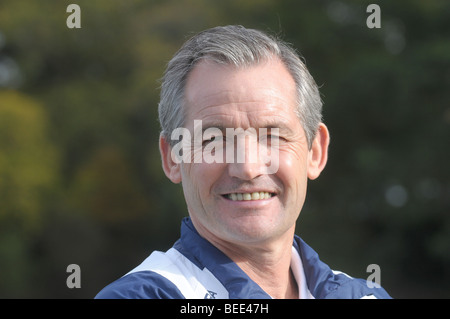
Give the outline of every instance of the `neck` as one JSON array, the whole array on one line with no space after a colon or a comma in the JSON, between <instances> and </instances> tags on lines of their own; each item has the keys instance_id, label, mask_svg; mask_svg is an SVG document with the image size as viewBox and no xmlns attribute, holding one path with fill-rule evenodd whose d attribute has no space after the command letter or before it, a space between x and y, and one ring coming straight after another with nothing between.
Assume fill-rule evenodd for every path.
<instances>
[{"instance_id":1,"label":"neck","mask_svg":"<svg viewBox=\"0 0 450 319\"><path fill-rule=\"evenodd\" d=\"M236 263L242 270L266 292L273 298L278 299L298 299L298 285L290 268L291 260L292 245L295 228L295 226L280 238L267 242L255 244L239 244L227 242L221 240L210 233L204 229L197 229L202 236L209 241Z\"/></svg>"},{"instance_id":2,"label":"neck","mask_svg":"<svg viewBox=\"0 0 450 319\"><path fill-rule=\"evenodd\" d=\"M251 259L253 258L243 259L234 259L231 255L231 259L235 260L236 264L254 281L266 292L273 298L278 299L298 299L298 288L297 283L290 268L291 260L291 245L285 248L285 253L277 257L275 256L266 257Z\"/></svg>"},{"instance_id":3,"label":"neck","mask_svg":"<svg viewBox=\"0 0 450 319\"><path fill-rule=\"evenodd\" d=\"M236 254L234 251L224 251L231 259L235 261L238 266L254 281L266 292L272 297L276 299L298 299L298 287L290 267L291 263L292 241L292 236L286 236L288 239L270 246L254 247L248 247L243 251L244 255L242 257L242 250Z\"/></svg>"}]
</instances>

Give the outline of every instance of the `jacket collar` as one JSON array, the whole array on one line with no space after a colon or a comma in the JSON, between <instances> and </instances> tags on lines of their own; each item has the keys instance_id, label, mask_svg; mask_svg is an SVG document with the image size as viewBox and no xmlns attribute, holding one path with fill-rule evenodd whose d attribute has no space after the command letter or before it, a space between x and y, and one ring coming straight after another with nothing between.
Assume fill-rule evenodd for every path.
<instances>
[{"instance_id":1,"label":"jacket collar","mask_svg":"<svg viewBox=\"0 0 450 319\"><path fill-rule=\"evenodd\" d=\"M267 299L271 297L258 285L235 263L223 253L209 242L199 235L194 227L189 217L182 220L181 233L181 238L175 243L174 247L187 258L201 269L205 267L218 279L228 292L230 299Z\"/></svg>"},{"instance_id":2,"label":"jacket collar","mask_svg":"<svg viewBox=\"0 0 450 319\"><path fill-rule=\"evenodd\" d=\"M294 246L299 252L302 261L308 287L314 298L322 299L326 298L331 299L346 299L375 298L385 298L389 299L392 297L380 286L369 288L366 280L351 277L344 273L338 271L334 271L327 265L320 260L318 254L299 237L295 235L294 242Z\"/></svg>"},{"instance_id":3,"label":"jacket collar","mask_svg":"<svg viewBox=\"0 0 450 319\"><path fill-rule=\"evenodd\" d=\"M182 220L181 233L181 238L175 243L174 248L176 249L197 266L201 269L206 268L218 279L228 292L230 299L266 299L271 297L257 284L235 263L223 253L209 242L200 236L194 227L189 217ZM308 290L314 298L361 298L365 296L372 295L379 298L391 298L383 288L368 288L365 280L355 279L345 274L333 271L324 263L319 259L319 255L299 237L294 236L293 246L299 255L305 276Z\"/></svg>"}]
</instances>

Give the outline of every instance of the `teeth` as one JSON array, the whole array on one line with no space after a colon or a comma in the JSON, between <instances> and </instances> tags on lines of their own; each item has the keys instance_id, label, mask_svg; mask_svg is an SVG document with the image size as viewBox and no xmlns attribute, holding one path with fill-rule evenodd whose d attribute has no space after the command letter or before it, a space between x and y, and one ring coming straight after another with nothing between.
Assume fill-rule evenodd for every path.
<instances>
[{"instance_id":1,"label":"teeth","mask_svg":"<svg viewBox=\"0 0 450 319\"><path fill-rule=\"evenodd\" d=\"M272 197L272 193L266 192L260 191L262 192L244 193L232 193L227 195L229 199L234 200L232 201L252 200L256 200L267 199L271 197Z\"/></svg>"}]
</instances>

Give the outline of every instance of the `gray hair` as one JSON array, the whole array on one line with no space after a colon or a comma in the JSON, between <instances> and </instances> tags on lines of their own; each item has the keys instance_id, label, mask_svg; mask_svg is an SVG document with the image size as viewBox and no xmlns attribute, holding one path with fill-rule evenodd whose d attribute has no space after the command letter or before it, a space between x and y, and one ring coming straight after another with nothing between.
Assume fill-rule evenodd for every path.
<instances>
[{"instance_id":1,"label":"gray hair","mask_svg":"<svg viewBox=\"0 0 450 319\"><path fill-rule=\"evenodd\" d=\"M171 132L175 129L183 126L185 117L184 102L184 91L188 75L199 61L206 59L220 64L233 65L237 67L243 67L257 64L275 57L282 61L292 76L296 84L298 101L296 111L304 130L310 149L322 118L322 102L317 85L299 56L291 46L280 40L260 31L239 26L226 26L212 28L199 33L187 41L174 56L169 63L162 79L162 83L158 111L163 136L170 142Z\"/></svg>"}]
</instances>

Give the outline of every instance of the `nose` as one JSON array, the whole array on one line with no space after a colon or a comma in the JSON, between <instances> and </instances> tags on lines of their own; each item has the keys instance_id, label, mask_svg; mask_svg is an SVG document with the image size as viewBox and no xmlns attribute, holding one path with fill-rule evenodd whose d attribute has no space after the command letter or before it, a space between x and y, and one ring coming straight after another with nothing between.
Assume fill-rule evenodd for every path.
<instances>
[{"instance_id":1,"label":"nose","mask_svg":"<svg viewBox=\"0 0 450 319\"><path fill-rule=\"evenodd\" d=\"M261 175L262 175L263 171L259 165L255 163L232 163L228 164L228 171L230 176L238 178L242 180L251 180Z\"/></svg>"},{"instance_id":2,"label":"nose","mask_svg":"<svg viewBox=\"0 0 450 319\"><path fill-rule=\"evenodd\" d=\"M237 153L232 156L227 156L228 172L231 177L235 177L244 180L251 180L257 177L266 173L266 165L259 155L258 148L258 142L253 140L252 142L250 138L243 146L238 144L234 151Z\"/></svg>"}]
</instances>

